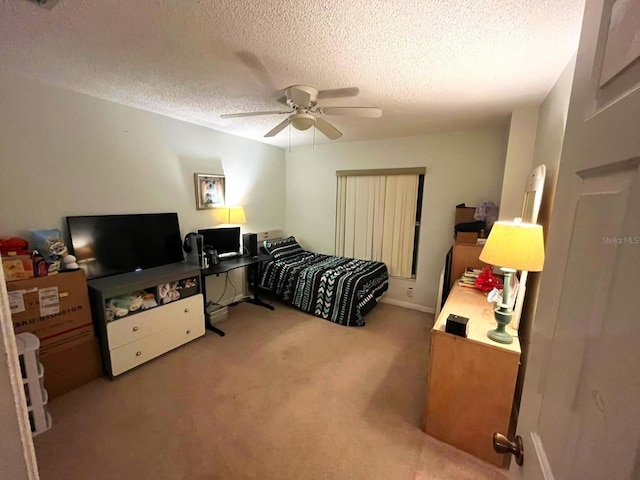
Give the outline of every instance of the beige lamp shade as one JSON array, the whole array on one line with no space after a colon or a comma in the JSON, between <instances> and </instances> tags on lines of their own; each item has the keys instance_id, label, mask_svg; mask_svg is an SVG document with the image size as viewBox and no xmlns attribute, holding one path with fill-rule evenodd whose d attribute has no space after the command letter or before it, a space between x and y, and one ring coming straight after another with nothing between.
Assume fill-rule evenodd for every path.
<instances>
[{"instance_id":1,"label":"beige lamp shade","mask_svg":"<svg viewBox=\"0 0 640 480\"><path fill-rule=\"evenodd\" d=\"M538 225L518 222L495 222L479 258L483 262L493 265L510 268L517 270L536 271L542 271L544 262L544 243L542 226Z\"/></svg>"},{"instance_id":2,"label":"beige lamp shade","mask_svg":"<svg viewBox=\"0 0 640 480\"><path fill-rule=\"evenodd\" d=\"M246 219L243 207L236 206L234 207L228 207L228 224L246 224Z\"/></svg>"}]
</instances>

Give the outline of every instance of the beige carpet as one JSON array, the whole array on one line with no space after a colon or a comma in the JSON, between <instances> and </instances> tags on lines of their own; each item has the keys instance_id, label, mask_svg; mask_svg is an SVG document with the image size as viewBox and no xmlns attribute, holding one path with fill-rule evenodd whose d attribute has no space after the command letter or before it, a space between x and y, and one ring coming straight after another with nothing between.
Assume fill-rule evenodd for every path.
<instances>
[{"instance_id":1,"label":"beige carpet","mask_svg":"<svg viewBox=\"0 0 640 480\"><path fill-rule=\"evenodd\" d=\"M344 328L277 303L275 312L248 304L231 307L229 320L219 325L228 335L222 338L212 333L143 366L113 382L102 378L52 401L49 408L54 420L54 428L34 439L42 480L159 479L323 479L348 480L505 479L504 473L421 432L431 315L382 304L368 316L366 328Z\"/></svg>"}]
</instances>

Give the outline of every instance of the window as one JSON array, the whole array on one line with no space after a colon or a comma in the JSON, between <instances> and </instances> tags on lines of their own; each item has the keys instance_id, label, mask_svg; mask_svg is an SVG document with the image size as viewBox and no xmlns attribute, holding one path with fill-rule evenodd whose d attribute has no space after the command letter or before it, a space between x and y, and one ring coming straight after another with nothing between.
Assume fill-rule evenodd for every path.
<instances>
[{"instance_id":1,"label":"window","mask_svg":"<svg viewBox=\"0 0 640 480\"><path fill-rule=\"evenodd\" d=\"M340 171L336 172L338 185L337 192L336 236L336 255L383 262L387 265L390 275L403 278L415 277L425 168L411 168L411 169Z\"/></svg>"}]
</instances>

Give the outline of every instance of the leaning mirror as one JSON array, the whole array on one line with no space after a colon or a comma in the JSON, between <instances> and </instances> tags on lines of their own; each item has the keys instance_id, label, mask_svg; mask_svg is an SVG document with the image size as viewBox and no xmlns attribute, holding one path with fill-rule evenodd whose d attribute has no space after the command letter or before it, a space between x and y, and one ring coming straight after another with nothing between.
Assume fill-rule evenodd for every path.
<instances>
[{"instance_id":1,"label":"leaning mirror","mask_svg":"<svg viewBox=\"0 0 640 480\"><path fill-rule=\"evenodd\" d=\"M525 187L521 213L522 221L528 223L537 223L538 216L541 204L546 172L546 165L539 165L532 170L529 175ZM518 288L512 321L508 326L516 330L519 328L520 318L524 301L528 271L522 271L520 275Z\"/></svg>"}]
</instances>

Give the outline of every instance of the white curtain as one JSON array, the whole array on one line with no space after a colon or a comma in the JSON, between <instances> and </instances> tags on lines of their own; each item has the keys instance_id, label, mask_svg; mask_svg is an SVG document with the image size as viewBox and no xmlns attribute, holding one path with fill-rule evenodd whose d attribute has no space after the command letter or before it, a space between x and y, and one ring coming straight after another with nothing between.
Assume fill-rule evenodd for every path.
<instances>
[{"instance_id":1,"label":"white curtain","mask_svg":"<svg viewBox=\"0 0 640 480\"><path fill-rule=\"evenodd\" d=\"M418 186L418 175L383 175L379 176L338 176L336 224L336 255L369 260L383 261L387 265L390 275L407 278L411 277L414 243L415 222Z\"/></svg>"}]
</instances>

